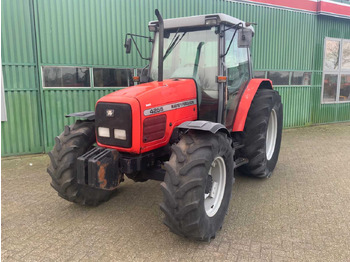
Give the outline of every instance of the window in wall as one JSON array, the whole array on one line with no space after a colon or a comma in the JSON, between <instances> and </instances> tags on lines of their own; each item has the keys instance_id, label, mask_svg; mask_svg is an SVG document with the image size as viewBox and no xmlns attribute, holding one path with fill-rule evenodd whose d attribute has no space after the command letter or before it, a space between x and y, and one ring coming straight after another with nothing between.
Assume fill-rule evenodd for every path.
<instances>
[{"instance_id":1,"label":"window in wall","mask_svg":"<svg viewBox=\"0 0 350 262\"><path fill-rule=\"evenodd\" d=\"M350 70L350 40L347 41L343 40L342 45L342 64L341 66L343 70Z\"/></svg>"},{"instance_id":2,"label":"window in wall","mask_svg":"<svg viewBox=\"0 0 350 262\"><path fill-rule=\"evenodd\" d=\"M322 103L350 102L350 40L340 39L326 38L325 41L324 56L323 75L322 98Z\"/></svg>"},{"instance_id":3,"label":"window in wall","mask_svg":"<svg viewBox=\"0 0 350 262\"><path fill-rule=\"evenodd\" d=\"M265 78L266 76L265 77L266 72L264 71L254 71L254 78Z\"/></svg>"},{"instance_id":4,"label":"window in wall","mask_svg":"<svg viewBox=\"0 0 350 262\"><path fill-rule=\"evenodd\" d=\"M68 87L72 88L77 87L90 87L90 72L89 68L85 67L63 67L45 66L42 68L43 86L44 88L57 87Z\"/></svg>"},{"instance_id":5,"label":"window in wall","mask_svg":"<svg viewBox=\"0 0 350 262\"><path fill-rule=\"evenodd\" d=\"M280 71L269 71L267 74L267 78L271 80L274 86L275 85L289 85L289 76L290 72Z\"/></svg>"},{"instance_id":6,"label":"window in wall","mask_svg":"<svg viewBox=\"0 0 350 262\"><path fill-rule=\"evenodd\" d=\"M336 101L336 97L337 81L338 76L335 74L326 74L325 73L323 85L324 83L323 100L326 102L332 102Z\"/></svg>"},{"instance_id":7,"label":"window in wall","mask_svg":"<svg viewBox=\"0 0 350 262\"><path fill-rule=\"evenodd\" d=\"M310 85L311 83L311 72L302 72L296 71L291 73L291 85Z\"/></svg>"},{"instance_id":8,"label":"window in wall","mask_svg":"<svg viewBox=\"0 0 350 262\"><path fill-rule=\"evenodd\" d=\"M339 101L350 101L350 74L343 74L341 75L340 88Z\"/></svg>"},{"instance_id":9,"label":"window in wall","mask_svg":"<svg viewBox=\"0 0 350 262\"><path fill-rule=\"evenodd\" d=\"M143 67L145 68L137 68L136 71L136 75L140 77L141 79L143 75L144 78L145 77L149 74L148 73L149 68L147 67ZM137 84L136 82L135 84Z\"/></svg>"},{"instance_id":10,"label":"window in wall","mask_svg":"<svg viewBox=\"0 0 350 262\"><path fill-rule=\"evenodd\" d=\"M133 78L132 80L133 73L133 69L126 69L104 68L94 68L93 71L94 83L94 87L125 87L133 85Z\"/></svg>"}]
</instances>

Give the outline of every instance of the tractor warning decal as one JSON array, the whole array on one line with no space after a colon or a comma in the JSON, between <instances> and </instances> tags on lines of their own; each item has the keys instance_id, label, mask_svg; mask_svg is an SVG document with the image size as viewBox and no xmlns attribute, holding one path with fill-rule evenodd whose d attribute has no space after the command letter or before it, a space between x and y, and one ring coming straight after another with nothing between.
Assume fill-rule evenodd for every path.
<instances>
[{"instance_id":1,"label":"tractor warning decal","mask_svg":"<svg viewBox=\"0 0 350 262\"><path fill-rule=\"evenodd\" d=\"M197 104L196 98L191 100L189 100L171 104L166 105L153 108L145 110L144 113L145 116L147 116L164 112L177 109L180 108L190 106Z\"/></svg>"}]
</instances>

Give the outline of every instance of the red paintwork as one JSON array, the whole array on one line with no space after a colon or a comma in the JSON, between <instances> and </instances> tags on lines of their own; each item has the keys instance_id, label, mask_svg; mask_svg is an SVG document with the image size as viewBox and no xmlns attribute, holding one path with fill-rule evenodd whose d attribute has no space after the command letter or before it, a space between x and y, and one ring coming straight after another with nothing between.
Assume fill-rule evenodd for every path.
<instances>
[{"instance_id":1,"label":"red paintwork","mask_svg":"<svg viewBox=\"0 0 350 262\"><path fill-rule=\"evenodd\" d=\"M322 1L317 3L319 3L318 10L318 12L323 13L329 13L342 15L346 16L350 16L350 6L345 4L341 5L339 3L333 2L331 3L329 2Z\"/></svg>"},{"instance_id":2,"label":"red paintwork","mask_svg":"<svg viewBox=\"0 0 350 262\"><path fill-rule=\"evenodd\" d=\"M270 5L273 6L277 6L294 9L303 10L316 13L322 13L333 14L343 16L350 16L350 7L349 5L337 2L331 2L320 0L322 1L308 0L299 1L281 0L249 0L250 2Z\"/></svg>"},{"instance_id":3,"label":"red paintwork","mask_svg":"<svg viewBox=\"0 0 350 262\"><path fill-rule=\"evenodd\" d=\"M132 109L132 148L122 148L105 145L97 142L98 146L117 149L118 151L138 154L150 151L159 148L168 144L174 128L182 123L186 121L197 120L197 105L179 108L175 110L168 111L148 116L144 116L144 111L147 109L183 101L194 99L196 99L196 86L194 80L190 79L185 79L175 80L171 79L160 82L152 82L126 88L107 95L98 100L97 102L126 103L130 104ZM144 119L162 114L166 114L167 120L165 135L162 139L146 143L143 142L143 123Z\"/></svg>"},{"instance_id":4,"label":"red paintwork","mask_svg":"<svg viewBox=\"0 0 350 262\"><path fill-rule=\"evenodd\" d=\"M236 115L235 120L232 131L235 132L243 131L250 106L255 95L260 85L263 81L268 81L272 84L271 80L267 79L259 79L255 78L257 79L251 79L246 88L240 100Z\"/></svg>"}]
</instances>

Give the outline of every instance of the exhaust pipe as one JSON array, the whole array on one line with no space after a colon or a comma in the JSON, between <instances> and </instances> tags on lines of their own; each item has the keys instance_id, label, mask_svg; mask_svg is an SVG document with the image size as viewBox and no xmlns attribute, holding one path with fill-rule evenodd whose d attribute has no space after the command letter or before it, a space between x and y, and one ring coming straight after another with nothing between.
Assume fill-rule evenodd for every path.
<instances>
[{"instance_id":1,"label":"exhaust pipe","mask_svg":"<svg viewBox=\"0 0 350 262\"><path fill-rule=\"evenodd\" d=\"M158 60L158 81L163 81L163 57L164 39L164 24L163 19L158 9L155 10L155 15L156 15L159 22L159 41Z\"/></svg>"}]
</instances>

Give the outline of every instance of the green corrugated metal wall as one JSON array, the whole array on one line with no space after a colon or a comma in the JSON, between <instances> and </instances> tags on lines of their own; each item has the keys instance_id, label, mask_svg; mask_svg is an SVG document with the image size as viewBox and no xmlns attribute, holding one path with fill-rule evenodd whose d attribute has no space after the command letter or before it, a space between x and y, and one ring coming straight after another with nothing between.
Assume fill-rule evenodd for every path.
<instances>
[{"instance_id":1,"label":"green corrugated metal wall","mask_svg":"<svg viewBox=\"0 0 350 262\"><path fill-rule=\"evenodd\" d=\"M350 121L350 103L336 104L320 104L321 98L322 75L324 40L325 37L332 37L337 38L350 39L350 20L340 19L331 17L321 16L315 17L317 25L315 32L314 68L315 71L313 79L313 85L316 87L311 98L310 118L310 122L314 124L329 122Z\"/></svg>"},{"instance_id":2,"label":"green corrugated metal wall","mask_svg":"<svg viewBox=\"0 0 350 262\"><path fill-rule=\"evenodd\" d=\"M5 97L8 122L1 122L1 149L2 155L7 155L44 152L43 143L42 120L40 106L40 87L38 79L35 46L35 36L33 22L33 8L32 1L24 0L6 0L1 2L1 47L3 76L5 91Z\"/></svg>"},{"instance_id":3,"label":"green corrugated metal wall","mask_svg":"<svg viewBox=\"0 0 350 262\"><path fill-rule=\"evenodd\" d=\"M276 86L282 97L284 105L284 127L292 127L320 123L350 120L350 103L320 105L323 52L323 41L326 36L350 39L350 23L348 19L334 18L249 4L222 0L183 0L179 1L165 0L2 0L2 58L8 122L2 122L2 155L49 151L53 145L54 137L60 133L64 126L74 120L63 118L66 113L77 111L92 110L97 99L114 90L93 88L77 89L43 89L41 85L41 66L50 65L70 65L100 67L140 67L144 65L135 52L129 55L125 54L123 46L124 37L127 32L148 34L147 27L148 21L155 19L154 9L158 8L166 18L221 12L249 21L258 23L252 49L255 70L311 71L313 74L311 86ZM141 51L146 54L149 49L145 44Z\"/></svg>"}]
</instances>

